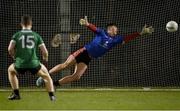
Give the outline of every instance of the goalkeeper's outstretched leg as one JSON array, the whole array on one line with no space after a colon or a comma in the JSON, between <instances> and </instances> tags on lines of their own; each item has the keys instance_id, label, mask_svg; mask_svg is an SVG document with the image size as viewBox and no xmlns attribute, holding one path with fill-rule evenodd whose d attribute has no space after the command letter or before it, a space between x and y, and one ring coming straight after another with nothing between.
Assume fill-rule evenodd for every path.
<instances>
[{"instance_id":1,"label":"goalkeeper's outstretched leg","mask_svg":"<svg viewBox=\"0 0 180 111\"><path fill-rule=\"evenodd\" d=\"M54 82L55 87L56 86L70 83L74 81L76 81L80 79L81 77L85 72L87 68L87 65L83 63L79 63L75 65L75 70L73 74L71 75L66 76L59 80Z\"/></svg>"},{"instance_id":2,"label":"goalkeeper's outstretched leg","mask_svg":"<svg viewBox=\"0 0 180 111\"><path fill-rule=\"evenodd\" d=\"M66 76L63 78L59 80L54 82L55 87L56 86L61 85L75 81L79 80L86 70L91 60L91 58L88 54L87 50L83 47L71 54L65 62L61 64L59 64L52 68L49 72L51 75L55 74L60 71L64 69L68 68L74 65L75 65L75 69L73 74ZM44 82L42 78L41 77L36 81L36 85L38 86L41 86Z\"/></svg>"},{"instance_id":3,"label":"goalkeeper's outstretched leg","mask_svg":"<svg viewBox=\"0 0 180 111\"><path fill-rule=\"evenodd\" d=\"M54 67L49 71L50 75L52 75L56 73L61 71L62 70L70 67L76 64L76 61L74 56L72 55L70 55L64 63L60 64L59 64Z\"/></svg>"}]
</instances>

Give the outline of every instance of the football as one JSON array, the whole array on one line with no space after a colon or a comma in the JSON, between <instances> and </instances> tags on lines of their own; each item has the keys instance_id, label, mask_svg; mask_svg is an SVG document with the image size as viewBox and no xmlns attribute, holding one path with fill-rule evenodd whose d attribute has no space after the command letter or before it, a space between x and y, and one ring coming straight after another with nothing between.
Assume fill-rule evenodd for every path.
<instances>
[{"instance_id":1,"label":"football","mask_svg":"<svg viewBox=\"0 0 180 111\"><path fill-rule=\"evenodd\" d=\"M166 30L169 32L174 32L178 30L178 24L174 21L169 21L166 25Z\"/></svg>"}]
</instances>

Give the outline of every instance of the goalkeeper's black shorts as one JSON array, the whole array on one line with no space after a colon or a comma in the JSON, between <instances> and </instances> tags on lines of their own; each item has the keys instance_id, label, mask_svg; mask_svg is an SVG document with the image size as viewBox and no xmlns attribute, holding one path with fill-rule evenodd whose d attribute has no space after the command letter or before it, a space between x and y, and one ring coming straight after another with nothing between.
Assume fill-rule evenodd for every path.
<instances>
[{"instance_id":1,"label":"goalkeeper's black shorts","mask_svg":"<svg viewBox=\"0 0 180 111\"><path fill-rule=\"evenodd\" d=\"M75 57L77 63L85 63L86 65L90 65L89 64L91 60L91 58L88 53L86 49L83 47L84 48L80 48L80 49L76 51L71 54L72 55Z\"/></svg>"}]
</instances>

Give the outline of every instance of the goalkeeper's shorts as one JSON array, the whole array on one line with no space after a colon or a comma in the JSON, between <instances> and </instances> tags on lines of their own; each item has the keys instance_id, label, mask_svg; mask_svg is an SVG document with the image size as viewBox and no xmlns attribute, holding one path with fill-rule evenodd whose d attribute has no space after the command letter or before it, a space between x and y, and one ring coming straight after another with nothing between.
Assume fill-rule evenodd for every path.
<instances>
[{"instance_id":1,"label":"goalkeeper's shorts","mask_svg":"<svg viewBox=\"0 0 180 111\"><path fill-rule=\"evenodd\" d=\"M80 48L80 49L76 51L71 54L72 55L75 57L77 63L85 63L86 65L90 65L89 64L91 60L91 58L88 53L86 49L83 47L84 48Z\"/></svg>"}]
</instances>

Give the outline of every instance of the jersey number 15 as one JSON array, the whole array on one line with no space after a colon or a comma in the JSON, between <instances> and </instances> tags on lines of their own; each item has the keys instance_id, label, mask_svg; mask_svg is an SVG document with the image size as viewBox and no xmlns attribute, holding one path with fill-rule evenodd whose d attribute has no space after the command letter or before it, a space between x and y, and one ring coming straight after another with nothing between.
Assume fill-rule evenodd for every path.
<instances>
[{"instance_id":1,"label":"jersey number 15","mask_svg":"<svg viewBox=\"0 0 180 111\"><path fill-rule=\"evenodd\" d=\"M34 36L27 36L23 35L18 39L20 40L22 44L22 48L27 48L31 49L34 48L35 45L34 40Z\"/></svg>"}]
</instances>

